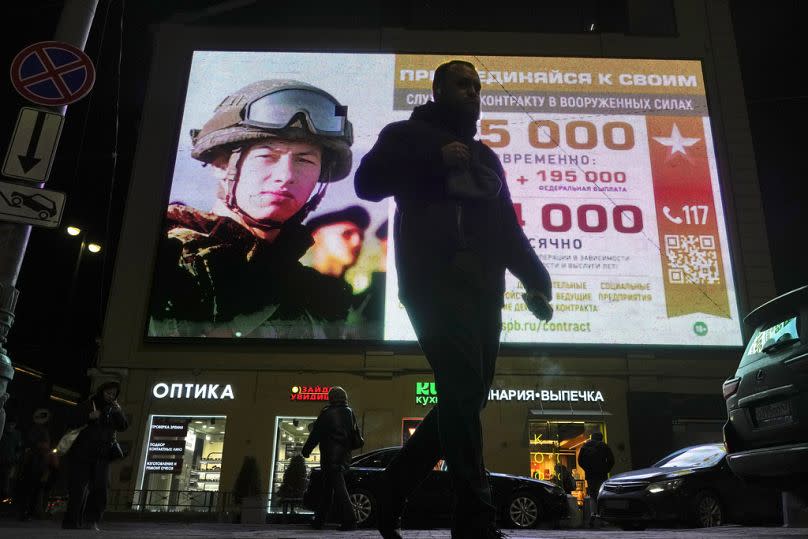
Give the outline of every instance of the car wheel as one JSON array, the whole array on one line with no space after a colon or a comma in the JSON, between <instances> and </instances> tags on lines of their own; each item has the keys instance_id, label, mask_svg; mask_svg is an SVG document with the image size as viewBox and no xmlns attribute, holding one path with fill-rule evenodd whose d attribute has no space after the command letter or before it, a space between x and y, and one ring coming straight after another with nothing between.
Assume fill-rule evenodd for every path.
<instances>
[{"instance_id":1,"label":"car wheel","mask_svg":"<svg viewBox=\"0 0 808 539\"><path fill-rule=\"evenodd\" d=\"M19 197L12 196L11 201L12 206L17 207L19 207L22 203L22 199Z\"/></svg>"},{"instance_id":2,"label":"car wheel","mask_svg":"<svg viewBox=\"0 0 808 539\"><path fill-rule=\"evenodd\" d=\"M717 495L710 492L701 492L696 495L693 502L694 512L694 523L699 527L712 527L719 526L724 524L724 517L722 505Z\"/></svg>"},{"instance_id":3,"label":"car wheel","mask_svg":"<svg viewBox=\"0 0 808 539\"><path fill-rule=\"evenodd\" d=\"M357 526L369 526L375 521L376 515L376 501L374 497L370 492L360 489L349 492L349 498L352 504L357 523Z\"/></svg>"},{"instance_id":4,"label":"car wheel","mask_svg":"<svg viewBox=\"0 0 808 539\"><path fill-rule=\"evenodd\" d=\"M50 216L50 215L46 210L45 212L44 210L39 212L39 217L41 220L45 220L49 218Z\"/></svg>"},{"instance_id":5,"label":"car wheel","mask_svg":"<svg viewBox=\"0 0 808 539\"><path fill-rule=\"evenodd\" d=\"M638 522L626 522L628 523L623 523L619 526L622 530L627 531L641 531L646 529L646 525L642 523Z\"/></svg>"},{"instance_id":6,"label":"car wheel","mask_svg":"<svg viewBox=\"0 0 808 539\"><path fill-rule=\"evenodd\" d=\"M507 520L510 527L523 529L536 527L539 522L542 514L542 509L540 504L535 497L527 493L517 493L511 499L507 507Z\"/></svg>"}]
</instances>

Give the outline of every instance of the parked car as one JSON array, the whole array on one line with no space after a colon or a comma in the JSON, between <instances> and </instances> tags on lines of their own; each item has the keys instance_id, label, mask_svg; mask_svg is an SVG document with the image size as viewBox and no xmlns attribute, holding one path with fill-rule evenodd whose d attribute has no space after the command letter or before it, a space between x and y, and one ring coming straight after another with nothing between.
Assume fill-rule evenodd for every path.
<instances>
[{"instance_id":1,"label":"parked car","mask_svg":"<svg viewBox=\"0 0 808 539\"><path fill-rule=\"evenodd\" d=\"M733 475L728 466L724 444L716 443L688 447L671 453L651 467L614 475L603 484L598 495L597 509L601 519L627 529L643 529L651 523L676 523L699 527L717 526L730 522L759 523L776 523L780 517L779 494L776 490L747 485Z\"/></svg>"},{"instance_id":2,"label":"parked car","mask_svg":"<svg viewBox=\"0 0 808 539\"><path fill-rule=\"evenodd\" d=\"M502 526L517 528L532 528L543 522L555 522L567 516L567 500L565 492L555 483L518 476L489 472L493 500L498 509L498 520ZM377 501L383 470L402 447L396 446L364 453L353 458L346 476L346 483L359 526L372 526L376 520L378 509ZM406 510L402 518L403 525L411 527L424 523L448 525L451 517L452 493L450 478L442 462L424 481L408 499ZM314 511L319 500L321 488L321 475L319 469L313 469L303 500L303 506Z\"/></svg>"},{"instance_id":3,"label":"parked car","mask_svg":"<svg viewBox=\"0 0 808 539\"><path fill-rule=\"evenodd\" d=\"M751 312L743 321L754 330L734 377L723 383L723 391L728 412L728 421L723 429L730 467L735 474L748 481L793 491L808 498L808 286L803 286L771 300Z\"/></svg>"}]
</instances>

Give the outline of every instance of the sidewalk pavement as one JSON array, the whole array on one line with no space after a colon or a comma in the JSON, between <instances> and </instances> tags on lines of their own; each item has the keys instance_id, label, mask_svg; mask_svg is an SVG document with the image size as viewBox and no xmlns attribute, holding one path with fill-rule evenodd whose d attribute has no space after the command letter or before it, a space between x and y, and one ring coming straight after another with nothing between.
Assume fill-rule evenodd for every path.
<instances>
[{"instance_id":1,"label":"sidewalk pavement","mask_svg":"<svg viewBox=\"0 0 808 539\"><path fill-rule=\"evenodd\" d=\"M304 525L273 525L255 526L231 524L191 523L136 523L112 522L103 525L101 532L86 530L62 530L57 523L50 521L19 522L0 519L0 537L4 539L22 539L81 538L92 537L115 539L187 538L194 539L311 539L315 538L354 539L379 539L379 534L373 530L360 530L349 532L342 532L332 529L315 531ZM773 527L769 528L733 526L723 526L718 528L700 529L657 529L634 532L628 532L616 529L568 530L504 530L510 539L562 539L587 539L604 538L655 539L670 538L674 539L753 538L807 537L808 529ZM404 530L402 534L405 539L450 539L450 531L446 529L430 530Z\"/></svg>"}]
</instances>

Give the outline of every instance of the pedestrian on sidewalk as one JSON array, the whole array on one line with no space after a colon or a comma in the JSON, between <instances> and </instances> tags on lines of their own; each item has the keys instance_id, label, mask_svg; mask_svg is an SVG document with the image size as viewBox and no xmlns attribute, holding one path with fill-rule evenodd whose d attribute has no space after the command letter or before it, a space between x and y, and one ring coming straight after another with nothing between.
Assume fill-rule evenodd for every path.
<instances>
[{"instance_id":1,"label":"pedestrian on sidewalk","mask_svg":"<svg viewBox=\"0 0 808 539\"><path fill-rule=\"evenodd\" d=\"M581 448L578 458L580 466L584 469L587 486L587 493L591 500L591 505L592 509L590 521L590 526L594 524L594 517L598 514L597 505L597 499L600 488L607 478L609 473L613 467L615 462L613 453L609 447L603 440L603 434L598 431L591 433L590 440L585 443Z\"/></svg>"},{"instance_id":2,"label":"pedestrian on sidewalk","mask_svg":"<svg viewBox=\"0 0 808 539\"><path fill-rule=\"evenodd\" d=\"M349 498L345 481L345 474L348 470L352 449L360 449L364 443L359 433L354 412L348 405L348 394L341 386L333 386L328 393L329 403L320 413L301 451L302 456L307 458L318 444L320 448L320 463L322 482L321 498L312 521L312 528L321 529L326 522L332 505L341 522L340 531L356 530L356 518Z\"/></svg>"},{"instance_id":3,"label":"pedestrian on sidewalk","mask_svg":"<svg viewBox=\"0 0 808 539\"><path fill-rule=\"evenodd\" d=\"M73 443L68 452L68 488L69 498L62 525L66 529L86 528L98 530L101 519L106 508L109 485L109 465L111 461L123 456L117 442L116 433L128 429L128 423L121 407L117 401L120 391L120 384L114 380L101 385L89 400L75 407L72 416L68 421L68 428L85 426Z\"/></svg>"},{"instance_id":4,"label":"pedestrian on sidewalk","mask_svg":"<svg viewBox=\"0 0 808 539\"><path fill-rule=\"evenodd\" d=\"M525 305L538 320L551 320L551 279L517 220L503 168L495 152L475 138L480 111L481 82L476 67L467 61L451 60L436 68L431 91L435 100L414 108L410 119L386 125L372 149L364 157L355 175L355 190L360 199L378 201L393 196L397 205L393 230L400 299L406 309L421 348L434 373L440 401L433 407L385 471L387 487L381 497L378 522L380 534L387 539L400 538L397 528L407 497L426 477L441 457L446 460L455 498L452 538L487 539L503 537L496 525L497 508L493 505L483 457L483 435L480 416L493 380L501 330L506 268L523 283Z\"/></svg>"},{"instance_id":5,"label":"pedestrian on sidewalk","mask_svg":"<svg viewBox=\"0 0 808 539\"><path fill-rule=\"evenodd\" d=\"M18 519L24 521L41 517L47 500L43 500L43 494L50 472L50 463L51 441L49 425L51 413L47 408L37 408L32 415L33 422L26 434L26 447L22 461L21 472L18 477L15 502L18 506Z\"/></svg>"}]
</instances>

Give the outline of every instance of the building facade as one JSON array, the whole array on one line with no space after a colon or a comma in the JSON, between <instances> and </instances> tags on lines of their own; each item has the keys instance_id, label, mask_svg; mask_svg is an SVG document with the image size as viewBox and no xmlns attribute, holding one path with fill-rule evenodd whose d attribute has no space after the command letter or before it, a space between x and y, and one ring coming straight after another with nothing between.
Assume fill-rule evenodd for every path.
<instances>
[{"instance_id":1,"label":"building facade","mask_svg":"<svg viewBox=\"0 0 808 539\"><path fill-rule=\"evenodd\" d=\"M330 386L345 387L364 434L366 450L401 444L438 398L427 363L414 345L338 343L334 344L185 340L164 342L146 337L148 297L165 200L153 194L166 192L176 133L164 130L165 118L178 120L178 97L183 91L189 54L195 49L302 50L406 51L605 58L698 59L702 65L730 246L739 309L743 314L773 295L774 289L751 143L727 2L674 1L678 35L665 37L615 34L571 35L419 32L389 29L352 32L280 32L268 37L259 31L166 26L157 33L155 58L103 339L100 365L94 376L97 383L113 377L123 383L121 403L131 419L129 431L118 435L129 454L113 468L112 486L117 490L174 492L145 503L150 510L173 510L190 505L195 492L231 492L245 456L257 458L264 488L271 495L279 485L290 456L300 448ZM565 464L584 485L576 457L578 449L593 431L603 432L616 457L615 473L650 464L676 448L705 441L720 441L724 410L720 383L734 372L741 347L691 347L547 346L503 346L484 419L486 464L493 471L552 479L555 462ZM317 465L316 452L307 465Z\"/></svg>"}]
</instances>

